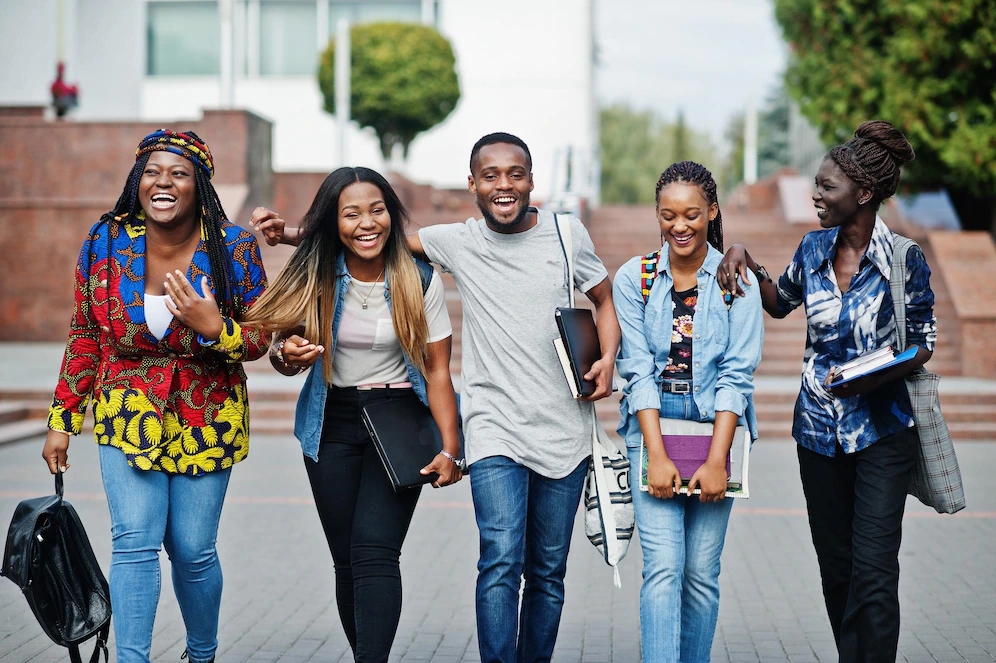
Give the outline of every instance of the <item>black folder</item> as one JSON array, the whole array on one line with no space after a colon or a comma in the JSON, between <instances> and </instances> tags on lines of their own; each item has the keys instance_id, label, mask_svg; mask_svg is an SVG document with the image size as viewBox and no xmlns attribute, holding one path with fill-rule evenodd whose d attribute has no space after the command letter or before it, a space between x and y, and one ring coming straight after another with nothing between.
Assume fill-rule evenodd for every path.
<instances>
[{"instance_id":1,"label":"black folder","mask_svg":"<svg viewBox=\"0 0 996 663\"><path fill-rule=\"evenodd\" d=\"M590 371L593 364L601 358L601 350L593 315L590 309L561 307L556 309L555 318L569 361L578 393L582 396L589 396L595 392L595 381L584 380L583 376Z\"/></svg>"},{"instance_id":2,"label":"black folder","mask_svg":"<svg viewBox=\"0 0 996 663\"><path fill-rule=\"evenodd\" d=\"M364 406L362 418L395 491L400 491L438 480L438 474L421 475L419 471L431 462L443 448L442 437L429 409L415 397L385 401Z\"/></svg>"}]
</instances>

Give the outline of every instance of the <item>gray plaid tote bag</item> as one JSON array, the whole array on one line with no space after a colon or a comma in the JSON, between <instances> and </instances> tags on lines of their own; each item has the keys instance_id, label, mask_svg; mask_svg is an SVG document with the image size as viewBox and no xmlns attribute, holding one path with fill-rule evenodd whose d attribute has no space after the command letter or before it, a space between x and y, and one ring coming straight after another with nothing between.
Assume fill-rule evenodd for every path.
<instances>
[{"instance_id":1,"label":"gray plaid tote bag","mask_svg":"<svg viewBox=\"0 0 996 663\"><path fill-rule=\"evenodd\" d=\"M932 507L939 513L954 513L965 508L966 502L960 470L952 440L940 408L938 391L939 377L921 367L905 378L920 444L920 453L912 474L909 492L926 505ZM917 245L913 240L895 234L890 282L898 340L897 353L906 349L906 259L909 249Z\"/></svg>"}]
</instances>

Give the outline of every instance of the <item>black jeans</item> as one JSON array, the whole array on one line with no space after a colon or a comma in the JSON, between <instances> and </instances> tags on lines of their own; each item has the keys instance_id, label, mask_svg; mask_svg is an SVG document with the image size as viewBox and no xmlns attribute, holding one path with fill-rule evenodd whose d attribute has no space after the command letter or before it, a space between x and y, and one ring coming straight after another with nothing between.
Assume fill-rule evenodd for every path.
<instances>
[{"instance_id":1,"label":"black jeans","mask_svg":"<svg viewBox=\"0 0 996 663\"><path fill-rule=\"evenodd\" d=\"M899 554L902 532L902 522L911 472L917 457L919 443L914 428L882 438L867 448L852 454L844 454L839 444L832 459L798 446L800 473L806 499L812 537L819 563L825 600L841 663L866 662L895 662L900 628L899 581Z\"/></svg>"},{"instance_id":2,"label":"black jeans","mask_svg":"<svg viewBox=\"0 0 996 663\"><path fill-rule=\"evenodd\" d=\"M399 561L401 549L421 491L417 488L395 493L361 419L363 405L394 399L417 398L412 389L375 389L367 391L332 387L328 391L318 462L305 457L305 463L319 515L334 562L336 581L336 599L341 622L357 663L386 662L401 618L402 588Z\"/></svg>"}]
</instances>

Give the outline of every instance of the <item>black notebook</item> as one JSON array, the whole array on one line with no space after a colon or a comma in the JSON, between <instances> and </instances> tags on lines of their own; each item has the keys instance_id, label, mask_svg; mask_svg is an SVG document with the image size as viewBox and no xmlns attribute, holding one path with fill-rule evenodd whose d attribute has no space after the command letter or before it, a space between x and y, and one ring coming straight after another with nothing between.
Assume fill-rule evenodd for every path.
<instances>
[{"instance_id":1,"label":"black notebook","mask_svg":"<svg viewBox=\"0 0 996 663\"><path fill-rule=\"evenodd\" d=\"M437 474L422 475L419 471L431 462L443 448L441 435L428 407L414 397L373 403L364 407L362 418L395 491L400 491L434 481L438 478Z\"/></svg>"},{"instance_id":2,"label":"black notebook","mask_svg":"<svg viewBox=\"0 0 996 663\"><path fill-rule=\"evenodd\" d=\"M556 309L555 317L561 338L554 341L574 397L589 396L595 392L595 381L584 380L583 376L590 371L593 364L601 358L601 351L594 318L591 309L561 307Z\"/></svg>"}]
</instances>

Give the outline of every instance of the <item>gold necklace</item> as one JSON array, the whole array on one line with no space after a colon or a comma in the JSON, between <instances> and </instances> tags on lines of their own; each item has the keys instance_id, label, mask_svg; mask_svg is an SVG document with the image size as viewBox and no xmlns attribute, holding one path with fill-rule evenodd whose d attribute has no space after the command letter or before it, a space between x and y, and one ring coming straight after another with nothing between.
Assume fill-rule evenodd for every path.
<instances>
[{"instance_id":1,"label":"gold necklace","mask_svg":"<svg viewBox=\"0 0 996 663\"><path fill-rule=\"evenodd\" d=\"M380 274L375 280L371 287L365 296L357 292L362 301L362 309L368 309L368 305L367 301L369 297L377 286L380 279L384 274L384 269Z\"/></svg>"}]
</instances>

